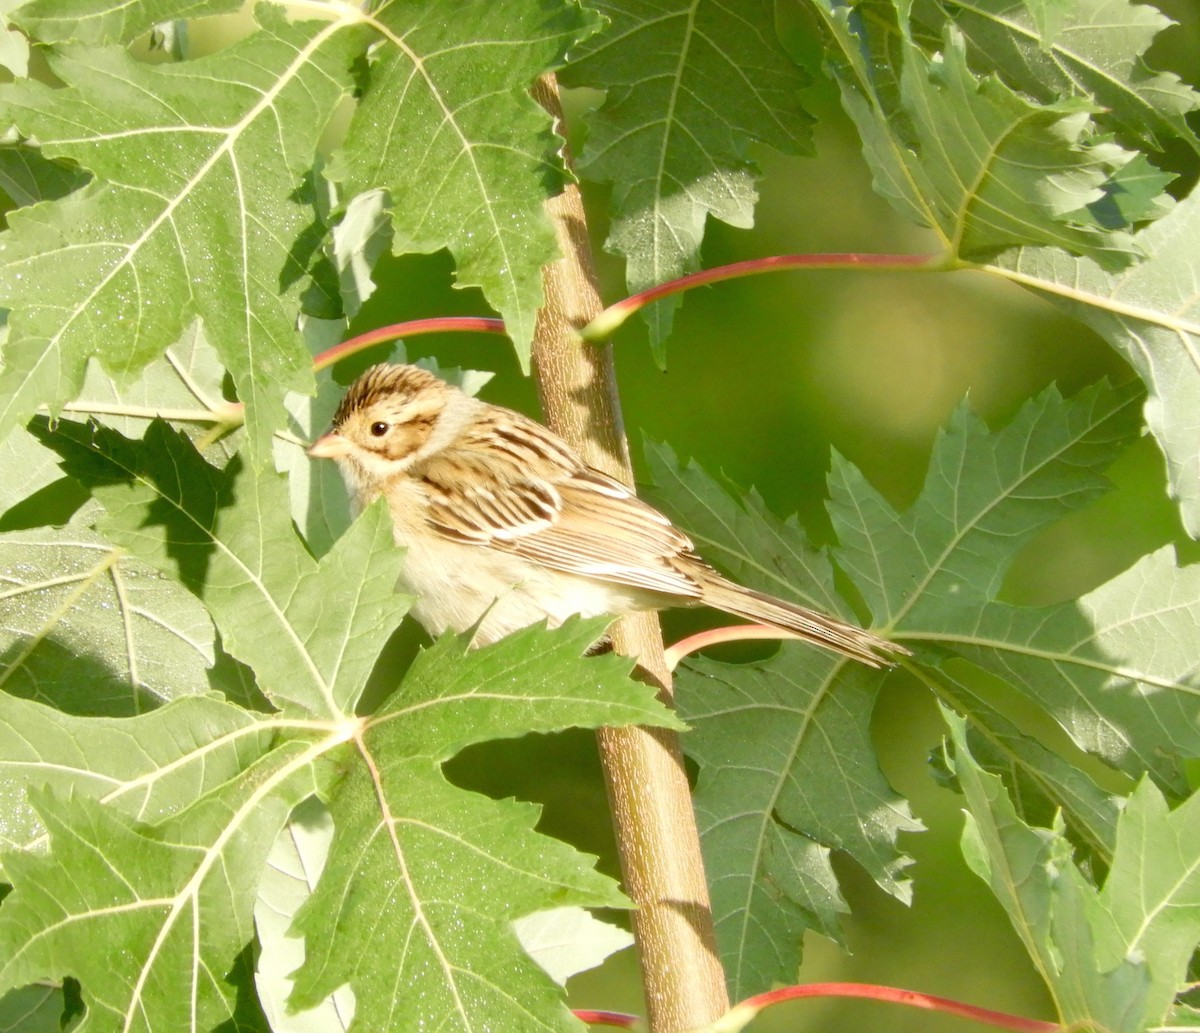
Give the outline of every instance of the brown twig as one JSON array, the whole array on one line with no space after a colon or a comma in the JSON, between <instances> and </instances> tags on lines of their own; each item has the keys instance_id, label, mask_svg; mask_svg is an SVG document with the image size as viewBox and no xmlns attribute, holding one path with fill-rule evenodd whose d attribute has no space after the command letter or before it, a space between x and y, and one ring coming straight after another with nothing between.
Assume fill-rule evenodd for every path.
<instances>
[{"instance_id":1,"label":"brown twig","mask_svg":"<svg viewBox=\"0 0 1200 1033\"><path fill-rule=\"evenodd\" d=\"M691 798L677 734L659 729L626 728L601 730L599 740L627 892L637 905L634 919L651 1033L674 1033L710 1024L728 1009L723 974L716 953L712 919ZM578 331L602 310L579 189L572 184L546 206L556 228L563 257L545 269L546 302L537 322L533 352L538 386L548 424L578 449L588 463L630 484L632 476L622 424L610 347L584 344ZM611 633L614 649L637 659L642 673L669 702L672 682L663 660L661 631L653 613L620 620ZM562 118L555 78L545 75L535 87L534 96L555 118Z\"/></svg>"}]
</instances>

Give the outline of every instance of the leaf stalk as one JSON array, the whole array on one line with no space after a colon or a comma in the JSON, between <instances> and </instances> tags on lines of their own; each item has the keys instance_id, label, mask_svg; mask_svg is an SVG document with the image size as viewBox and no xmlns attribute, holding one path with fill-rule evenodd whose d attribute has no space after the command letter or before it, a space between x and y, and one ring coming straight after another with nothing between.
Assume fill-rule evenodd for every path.
<instances>
[{"instance_id":1,"label":"leaf stalk","mask_svg":"<svg viewBox=\"0 0 1200 1033\"><path fill-rule=\"evenodd\" d=\"M655 286L626 298L606 308L579 332L584 340L595 342L606 340L634 313L663 298L698 287L727 280L773 272L800 269L869 269L875 271L945 271L956 267L955 260L947 254L901 255L850 253L816 253L771 256L746 260L695 272Z\"/></svg>"},{"instance_id":2,"label":"leaf stalk","mask_svg":"<svg viewBox=\"0 0 1200 1033\"><path fill-rule=\"evenodd\" d=\"M880 985L845 982L829 982L798 985L774 990L743 1000L719 1020L705 1029L704 1033L737 1033L765 1008L791 1000L822 997L838 997L870 999L953 1015L983 1024L1020 1033L1062 1033L1064 1027L1059 1023L1014 1015L916 991Z\"/></svg>"}]
</instances>

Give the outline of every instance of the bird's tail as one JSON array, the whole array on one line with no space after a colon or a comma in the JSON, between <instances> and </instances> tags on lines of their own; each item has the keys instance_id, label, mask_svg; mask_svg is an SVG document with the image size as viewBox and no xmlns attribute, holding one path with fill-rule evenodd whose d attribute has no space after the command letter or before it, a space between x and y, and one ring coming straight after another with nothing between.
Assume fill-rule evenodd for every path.
<instances>
[{"instance_id":1,"label":"bird's tail","mask_svg":"<svg viewBox=\"0 0 1200 1033\"><path fill-rule=\"evenodd\" d=\"M703 603L749 621L769 625L874 667L880 667L891 663L889 654L911 655L909 650L849 623L797 604L791 603L715 577L705 588Z\"/></svg>"}]
</instances>

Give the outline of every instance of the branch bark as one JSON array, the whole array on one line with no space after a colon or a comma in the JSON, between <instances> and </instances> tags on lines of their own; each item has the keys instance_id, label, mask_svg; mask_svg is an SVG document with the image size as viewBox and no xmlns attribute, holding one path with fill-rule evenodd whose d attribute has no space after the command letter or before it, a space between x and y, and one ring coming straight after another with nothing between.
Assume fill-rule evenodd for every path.
<instances>
[{"instance_id":1,"label":"branch bark","mask_svg":"<svg viewBox=\"0 0 1200 1033\"><path fill-rule=\"evenodd\" d=\"M627 892L637 905L634 917L651 1033L677 1033L712 1023L729 1009L723 974L716 952L711 911L690 792L677 734L661 730L627 728L601 730L599 740ZM578 332L602 310L579 189L573 183L546 207L555 225L563 257L544 270L546 302L537 322L533 352L537 384L548 425L572 444L589 464L629 484L633 483L610 346L584 343ZM626 617L612 629L613 648L638 660L639 674L671 702L671 678L664 661L661 632L655 614ZM539 80L533 95L557 120L562 118L556 80L548 75Z\"/></svg>"}]
</instances>

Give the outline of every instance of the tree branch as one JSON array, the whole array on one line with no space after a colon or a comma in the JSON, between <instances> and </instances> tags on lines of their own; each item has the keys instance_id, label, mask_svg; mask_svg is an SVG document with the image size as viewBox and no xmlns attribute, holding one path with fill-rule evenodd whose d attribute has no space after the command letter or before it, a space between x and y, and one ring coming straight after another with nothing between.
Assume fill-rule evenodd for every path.
<instances>
[{"instance_id":1,"label":"tree branch","mask_svg":"<svg viewBox=\"0 0 1200 1033\"><path fill-rule=\"evenodd\" d=\"M687 778L677 734L661 730L626 728L601 730L599 740L627 892L637 905L634 920L652 1033L675 1033L712 1023L728 1009L723 975L716 952L711 912ZM624 434L610 346L584 343L578 332L602 310L579 189L573 184L546 205L557 231L563 258L548 266L544 274L546 302L537 322L533 352L538 386L548 425L572 444L590 464L631 485L632 473ZM615 650L638 659L640 674L670 702L672 681L664 663L661 632L655 614L642 614L620 620L611 633ZM562 118L555 78L545 75L535 87L534 96L557 120Z\"/></svg>"}]
</instances>

